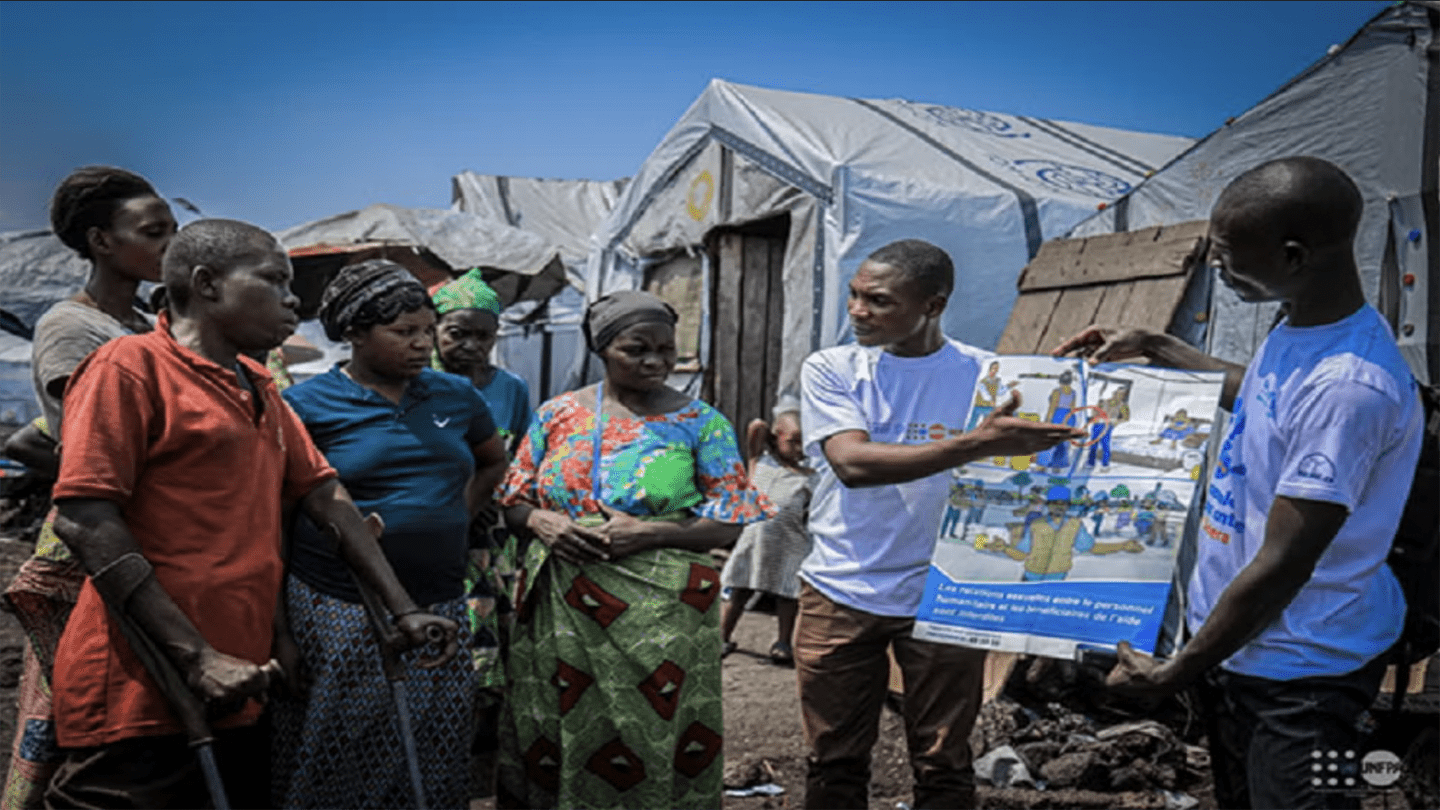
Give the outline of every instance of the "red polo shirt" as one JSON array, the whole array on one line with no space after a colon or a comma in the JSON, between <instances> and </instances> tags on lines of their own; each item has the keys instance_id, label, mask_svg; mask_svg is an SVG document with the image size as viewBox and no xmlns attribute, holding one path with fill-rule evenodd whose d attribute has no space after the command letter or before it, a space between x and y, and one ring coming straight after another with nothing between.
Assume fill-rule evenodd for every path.
<instances>
[{"instance_id":1,"label":"red polo shirt","mask_svg":"<svg viewBox=\"0 0 1440 810\"><path fill-rule=\"evenodd\" d=\"M280 535L282 499L298 498L336 474L314 446L301 423L280 397L264 368L246 358L241 360L257 396L241 387L234 373L175 343L163 313L154 332L111 340L74 369L66 389L60 473L53 498L96 498L116 502L158 581L211 645L225 653L261 664L270 657L274 609L282 578ZM112 621L91 582L87 578L56 653L53 695L59 745L69 747L105 745L128 737L182 732L159 691ZM222 728L253 723L261 707L251 700L243 711L215 724Z\"/></svg>"}]
</instances>

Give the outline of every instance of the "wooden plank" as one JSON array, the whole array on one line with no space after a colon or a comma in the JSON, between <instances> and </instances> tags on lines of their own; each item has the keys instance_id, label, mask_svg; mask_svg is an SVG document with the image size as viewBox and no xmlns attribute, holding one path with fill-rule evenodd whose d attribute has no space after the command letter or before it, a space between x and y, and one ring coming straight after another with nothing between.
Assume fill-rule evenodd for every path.
<instances>
[{"instance_id":1,"label":"wooden plank","mask_svg":"<svg viewBox=\"0 0 1440 810\"><path fill-rule=\"evenodd\" d=\"M1208 223L1203 220L1157 227L1130 232L1047 242L1021 276L1020 289L1026 291L1178 275L1185 271L1184 261L1207 231Z\"/></svg>"},{"instance_id":2,"label":"wooden plank","mask_svg":"<svg viewBox=\"0 0 1440 810\"><path fill-rule=\"evenodd\" d=\"M997 344L997 352L1003 354L1031 354L1039 344L1060 295L1060 290L1046 290L1034 292L1021 293L1012 309L1010 318Z\"/></svg>"},{"instance_id":3,"label":"wooden plank","mask_svg":"<svg viewBox=\"0 0 1440 810\"><path fill-rule=\"evenodd\" d=\"M739 351L739 402L737 411L732 417L733 423L741 430L750 420L762 416L765 375L767 298L769 294L769 238L745 235L743 249L744 271L741 281L740 344Z\"/></svg>"},{"instance_id":4,"label":"wooden plank","mask_svg":"<svg viewBox=\"0 0 1440 810\"><path fill-rule=\"evenodd\" d=\"M1104 286L1104 297L1095 314L1095 324L1112 325L1121 323L1126 315L1136 282L1124 282Z\"/></svg>"},{"instance_id":5,"label":"wooden plank","mask_svg":"<svg viewBox=\"0 0 1440 810\"><path fill-rule=\"evenodd\" d=\"M740 285L743 272L743 239L739 234L727 233L720 236L716 274L716 304L712 326L712 361L715 371L715 407L733 420L737 412L739 397L739 367Z\"/></svg>"},{"instance_id":6,"label":"wooden plank","mask_svg":"<svg viewBox=\"0 0 1440 810\"><path fill-rule=\"evenodd\" d=\"M772 238L770 242L768 269L769 286L767 300L765 339L765 370L763 394L762 418L771 419L780 378L784 328L783 317L784 294L783 289L783 277L786 242L785 238Z\"/></svg>"},{"instance_id":7,"label":"wooden plank","mask_svg":"<svg viewBox=\"0 0 1440 810\"><path fill-rule=\"evenodd\" d=\"M1046 289L1065 285L1056 281L1067 277L1079 263L1089 240L1081 239L1053 239L1043 243L1036 255L1022 272L1018 287L1023 290Z\"/></svg>"},{"instance_id":8,"label":"wooden plank","mask_svg":"<svg viewBox=\"0 0 1440 810\"><path fill-rule=\"evenodd\" d=\"M1048 324L1033 352L1037 354L1047 354L1064 340L1076 334L1094 322L1096 312L1105 294L1105 286L1071 287L1062 291Z\"/></svg>"},{"instance_id":9,"label":"wooden plank","mask_svg":"<svg viewBox=\"0 0 1440 810\"><path fill-rule=\"evenodd\" d=\"M1119 320L1122 325L1144 328L1156 331L1164 331L1168 326L1182 298L1186 284L1186 276L1139 280L1131 283L1134 287L1124 316Z\"/></svg>"}]
</instances>

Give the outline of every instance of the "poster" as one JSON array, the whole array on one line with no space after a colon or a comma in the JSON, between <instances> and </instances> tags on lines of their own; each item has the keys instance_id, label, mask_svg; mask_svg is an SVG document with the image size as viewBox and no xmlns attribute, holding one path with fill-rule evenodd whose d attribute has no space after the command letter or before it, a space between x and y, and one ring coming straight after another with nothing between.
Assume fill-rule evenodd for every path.
<instances>
[{"instance_id":1,"label":"poster","mask_svg":"<svg viewBox=\"0 0 1440 810\"><path fill-rule=\"evenodd\" d=\"M1200 494L1199 481L1221 391L1224 375L1121 364L1089 365L1080 360L1003 355L989 362L973 393L970 429L1017 391L1021 397L1018 418L1071 425L1085 430L1087 436L1031 456L982 458L952 470L949 493L915 629L917 638L996 650L1072 658L1079 647L1110 650L1123 639L1140 651L1153 652L1161 627L1187 512Z\"/></svg>"}]
</instances>

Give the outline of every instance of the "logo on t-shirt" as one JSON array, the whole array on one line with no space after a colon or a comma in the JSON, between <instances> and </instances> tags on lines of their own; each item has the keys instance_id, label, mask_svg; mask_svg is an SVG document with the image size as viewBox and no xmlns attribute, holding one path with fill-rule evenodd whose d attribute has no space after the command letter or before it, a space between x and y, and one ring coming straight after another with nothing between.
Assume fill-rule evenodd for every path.
<instances>
[{"instance_id":1,"label":"logo on t-shirt","mask_svg":"<svg viewBox=\"0 0 1440 810\"><path fill-rule=\"evenodd\" d=\"M924 443L930 441L938 441L950 436L960 435L964 431L958 427L953 427L940 423L911 422L905 425L903 443ZM872 438L876 438L876 432L873 425L871 431Z\"/></svg>"},{"instance_id":2,"label":"logo on t-shirt","mask_svg":"<svg viewBox=\"0 0 1440 810\"><path fill-rule=\"evenodd\" d=\"M1235 452L1239 448L1245 424L1245 416L1242 408L1238 405L1233 415L1231 429L1220 450L1214 476L1215 481L1222 480L1231 475L1242 477L1246 474L1246 467L1240 463L1236 463L1233 457Z\"/></svg>"},{"instance_id":3,"label":"logo on t-shirt","mask_svg":"<svg viewBox=\"0 0 1440 810\"><path fill-rule=\"evenodd\" d=\"M1315 480L1328 484L1333 483L1336 475L1335 464L1325 455L1317 452L1308 455L1302 458L1297 467L1296 472L1298 476Z\"/></svg>"},{"instance_id":4,"label":"logo on t-shirt","mask_svg":"<svg viewBox=\"0 0 1440 810\"><path fill-rule=\"evenodd\" d=\"M1267 374L1259 378L1261 390L1256 395L1256 400L1264 406L1266 415L1273 421L1277 419L1277 401L1276 378L1274 374Z\"/></svg>"}]
</instances>

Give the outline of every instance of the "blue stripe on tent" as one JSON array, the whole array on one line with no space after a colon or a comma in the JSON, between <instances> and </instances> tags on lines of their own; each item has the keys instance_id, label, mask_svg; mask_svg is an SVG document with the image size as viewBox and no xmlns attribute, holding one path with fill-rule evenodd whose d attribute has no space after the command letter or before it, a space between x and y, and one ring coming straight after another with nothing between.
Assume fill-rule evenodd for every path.
<instances>
[{"instance_id":1,"label":"blue stripe on tent","mask_svg":"<svg viewBox=\"0 0 1440 810\"><path fill-rule=\"evenodd\" d=\"M1083 136L1052 121L1021 116L1016 117L1035 128L1104 161L1117 168L1142 177L1148 172L1155 172L1155 167Z\"/></svg>"},{"instance_id":2,"label":"blue stripe on tent","mask_svg":"<svg viewBox=\"0 0 1440 810\"><path fill-rule=\"evenodd\" d=\"M830 186L794 165L774 156L752 143L719 126L712 126L711 135L719 142L752 161L774 176L824 201L827 206L833 203L833 192Z\"/></svg>"},{"instance_id":3,"label":"blue stripe on tent","mask_svg":"<svg viewBox=\"0 0 1440 810\"><path fill-rule=\"evenodd\" d=\"M886 110L860 98L851 98L852 101L878 114L909 132L974 173L1007 190L1015 196L1019 205L1023 221L1027 245L1027 255L1031 260L1035 257L1044 239L1035 198L1023 189L987 171L954 150L917 128Z\"/></svg>"},{"instance_id":4,"label":"blue stripe on tent","mask_svg":"<svg viewBox=\"0 0 1440 810\"><path fill-rule=\"evenodd\" d=\"M638 221L654 201L675 179L681 171L695 159L710 141L711 137L707 134L690 147L684 154L667 168L658 180L647 189L630 217L608 243L607 250L613 250L625 239Z\"/></svg>"},{"instance_id":5,"label":"blue stripe on tent","mask_svg":"<svg viewBox=\"0 0 1440 810\"><path fill-rule=\"evenodd\" d=\"M602 269L610 255L627 236L653 202L700 153L713 140L744 156L778 179L787 182L829 205L833 204L834 192L830 185L812 176L797 166L776 157L755 144L721 127L712 125L710 131L676 160L644 194L631 216L603 250L601 261ZM814 265L812 271L812 319L810 341L812 351L820 349L822 311L824 304L824 234L823 207L816 206ZM582 364L582 377L588 370L589 358L588 353Z\"/></svg>"},{"instance_id":6,"label":"blue stripe on tent","mask_svg":"<svg viewBox=\"0 0 1440 810\"><path fill-rule=\"evenodd\" d=\"M1428 285L1426 350L1430 385L1440 384L1440 276L1436 275L1440 262L1440 11L1428 6L1426 10L1430 26L1430 41L1426 49L1427 91L1422 150L1423 157L1421 171L1421 200L1426 232L1429 277Z\"/></svg>"},{"instance_id":7,"label":"blue stripe on tent","mask_svg":"<svg viewBox=\"0 0 1440 810\"><path fill-rule=\"evenodd\" d=\"M812 280L812 310L810 344L811 352L818 351L821 347L821 336L824 302L824 264L825 260L824 245L824 207L815 206L815 243L813 255Z\"/></svg>"}]
</instances>

